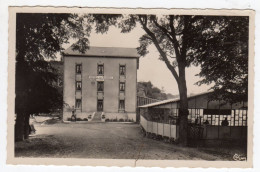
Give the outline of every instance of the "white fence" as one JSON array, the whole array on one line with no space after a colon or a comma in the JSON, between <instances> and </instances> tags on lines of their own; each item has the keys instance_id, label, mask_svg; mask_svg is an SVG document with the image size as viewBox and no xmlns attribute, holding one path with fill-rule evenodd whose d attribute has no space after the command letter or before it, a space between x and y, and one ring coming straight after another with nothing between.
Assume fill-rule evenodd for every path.
<instances>
[{"instance_id":1,"label":"white fence","mask_svg":"<svg viewBox=\"0 0 260 172\"><path fill-rule=\"evenodd\" d=\"M143 128L146 132L167 137L177 139L177 126L175 125L166 124L162 123L154 122L146 120L143 116L140 116L140 123Z\"/></svg>"}]
</instances>

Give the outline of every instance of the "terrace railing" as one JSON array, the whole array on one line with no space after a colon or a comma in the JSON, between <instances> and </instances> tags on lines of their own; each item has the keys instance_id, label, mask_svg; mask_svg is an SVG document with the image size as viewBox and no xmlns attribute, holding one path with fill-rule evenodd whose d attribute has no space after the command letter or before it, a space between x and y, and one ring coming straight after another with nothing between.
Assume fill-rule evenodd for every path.
<instances>
[{"instance_id":1,"label":"terrace railing","mask_svg":"<svg viewBox=\"0 0 260 172\"><path fill-rule=\"evenodd\" d=\"M158 122L150 121L146 119L142 116L141 117L140 124L145 131L145 132L150 133L157 135L163 136L164 137L173 138L174 140L178 138L178 126L173 124L169 124Z\"/></svg>"},{"instance_id":2,"label":"terrace railing","mask_svg":"<svg viewBox=\"0 0 260 172\"><path fill-rule=\"evenodd\" d=\"M245 140L247 137L247 126L222 126L202 125L198 126L200 125L194 126L196 125L190 125L188 128L189 132L188 130L189 137L193 137L190 139L194 139L214 140ZM167 123L152 121L147 120L146 118L141 115L140 118L140 124L144 130L145 132L154 134L160 136L176 139L178 139L178 134L179 126L176 124ZM194 129L198 129L199 130L194 130Z\"/></svg>"}]
</instances>

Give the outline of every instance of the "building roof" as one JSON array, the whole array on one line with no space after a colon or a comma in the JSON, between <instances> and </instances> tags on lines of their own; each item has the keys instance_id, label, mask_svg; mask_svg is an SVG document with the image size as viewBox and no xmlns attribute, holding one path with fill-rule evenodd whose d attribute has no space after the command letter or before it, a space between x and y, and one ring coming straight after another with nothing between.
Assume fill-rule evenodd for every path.
<instances>
[{"instance_id":1,"label":"building roof","mask_svg":"<svg viewBox=\"0 0 260 172\"><path fill-rule=\"evenodd\" d=\"M180 101L180 98L176 98L172 99L169 99L153 103L144 105L142 106L138 106L141 108L152 107L161 105L171 103ZM205 92L189 96L188 95L188 99L199 96L211 93L212 92L214 91L207 91L209 92Z\"/></svg>"},{"instance_id":2,"label":"building roof","mask_svg":"<svg viewBox=\"0 0 260 172\"><path fill-rule=\"evenodd\" d=\"M139 58L139 53L138 55L137 50L136 48L132 48L114 47L98 47L92 46L87 49L85 53L82 53L76 50L72 50L72 47L70 47L63 52L64 55L67 56L94 56L111 57L122 57L135 58Z\"/></svg>"}]
</instances>

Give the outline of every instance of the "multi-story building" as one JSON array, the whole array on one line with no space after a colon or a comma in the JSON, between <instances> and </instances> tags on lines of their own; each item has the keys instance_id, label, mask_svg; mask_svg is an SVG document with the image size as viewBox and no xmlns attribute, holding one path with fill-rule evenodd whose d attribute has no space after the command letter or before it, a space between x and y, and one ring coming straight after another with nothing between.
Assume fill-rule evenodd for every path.
<instances>
[{"instance_id":1,"label":"multi-story building","mask_svg":"<svg viewBox=\"0 0 260 172\"><path fill-rule=\"evenodd\" d=\"M63 99L65 104L63 111L63 120L66 120L72 116L72 110L75 109L77 117L82 119L86 118L90 115L99 115L104 114L106 119L127 119L136 120L136 106L137 98L136 94L137 84L137 72L139 61L139 56L136 49L132 48L106 47L91 47L84 53L80 53L79 51L75 51L70 48L64 51L63 55L64 67Z\"/></svg>"}]
</instances>

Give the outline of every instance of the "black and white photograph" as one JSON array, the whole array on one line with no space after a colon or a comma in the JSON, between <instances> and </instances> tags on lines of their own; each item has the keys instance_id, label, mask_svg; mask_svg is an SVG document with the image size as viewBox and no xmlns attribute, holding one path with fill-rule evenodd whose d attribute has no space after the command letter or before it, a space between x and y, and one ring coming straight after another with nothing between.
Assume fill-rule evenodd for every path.
<instances>
[{"instance_id":1,"label":"black and white photograph","mask_svg":"<svg viewBox=\"0 0 260 172\"><path fill-rule=\"evenodd\" d=\"M81 165L90 166L96 161L100 165L106 165L108 161L124 160L130 166L158 166L154 162L147 165L152 159L172 167L184 166L201 167L252 167L253 117L253 60L254 12L249 10L242 11L236 10L211 11L195 10L173 10L109 9L73 8L29 7L25 8L10 7L9 35L10 39L9 46L9 74L12 69L13 79L9 80L15 92L9 92L9 100L13 106L8 109L8 162L16 164L34 164L41 165L46 159L48 165L56 165L55 161L48 161L48 159L55 159L62 165Z\"/></svg>"}]
</instances>

